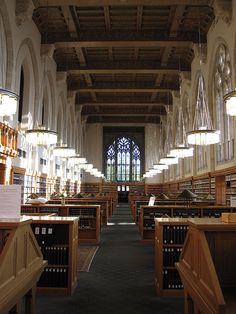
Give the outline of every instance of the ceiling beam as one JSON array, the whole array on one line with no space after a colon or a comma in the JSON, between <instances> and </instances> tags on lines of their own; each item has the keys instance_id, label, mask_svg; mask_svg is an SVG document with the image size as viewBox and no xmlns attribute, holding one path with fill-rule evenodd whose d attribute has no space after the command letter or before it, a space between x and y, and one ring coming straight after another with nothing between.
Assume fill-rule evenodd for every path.
<instances>
[{"instance_id":1,"label":"ceiling beam","mask_svg":"<svg viewBox=\"0 0 236 314\"><path fill-rule=\"evenodd\" d=\"M92 86L90 87L78 87L76 90L80 92L101 92L105 93L114 92L124 93L129 92L133 93L134 92L151 92L149 93L156 92L169 92L173 90L173 89L168 88L148 87L142 88L136 87L118 88L120 87L97 88ZM174 90L178 90L177 88Z\"/></svg>"},{"instance_id":2,"label":"ceiling beam","mask_svg":"<svg viewBox=\"0 0 236 314\"><path fill-rule=\"evenodd\" d=\"M104 6L104 13L106 28L107 31L110 31L111 30L111 26L110 15L109 6Z\"/></svg>"},{"instance_id":3,"label":"ceiling beam","mask_svg":"<svg viewBox=\"0 0 236 314\"><path fill-rule=\"evenodd\" d=\"M111 69L111 68L98 69L94 68L84 68L68 70L68 73L71 75L90 74L139 74L144 74L142 73L149 74L169 74L173 75L174 74L178 75L179 73L179 69L175 69L157 68L153 68L149 67L151 68L122 68L115 68ZM180 71L185 73L185 72L189 73L189 71Z\"/></svg>"},{"instance_id":4,"label":"ceiling beam","mask_svg":"<svg viewBox=\"0 0 236 314\"><path fill-rule=\"evenodd\" d=\"M61 7L62 13L63 13L66 24L67 24L68 30L70 34L71 38L76 38L78 34L77 35L77 30L75 24L73 20L73 18L68 5L64 5L62 6Z\"/></svg>"},{"instance_id":5,"label":"ceiling beam","mask_svg":"<svg viewBox=\"0 0 236 314\"><path fill-rule=\"evenodd\" d=\"M129 116L125 115L127 116L115 116L111 117L93 116L88 116L86 122L89 123L100 123L123 124L129 124L131 123L140 124L138 125L143 124L149 123L158 124L160 123L160 117L152 116L148 117L142 116Z\"/></svg>"},{"instance_id":6,"label":"ceiling beam","mask_svg":"<svg viewBox=\"0 0 236 314\"><path fill-rule=\"evenodd\" d=\"M77 103L76 106L81 106L82 104L83 108L85 106L122 106L156 106L163 107L167 104L156 102L149 102L151 101L141 102L136 101L126 102L116 101L113 99L109 101L109 99L106 101L95 101L97 102L92 101L88 102L84 101L85 102L81 101L78 105Z\"/></svg>"},{"instance_id":7,"label":"ceiling beam","mask_svg":"<svg viewBox=\"0 0 236 314\"><path fill-rule=\"evenodd\" d=\"M127 1L121 0L98 0L100 1L94 0L49 0L38 0L37 2L36 0L37 6L37 7L52 6L63 6L63 5L83 7L95 6L132 6L143 5L147 6L149 5L156 6L154 5L163 6L167 6L183 4L186 5L208 5L212 4L212 0L131 0Z\"/></svg>"},{"instance_id":8,"label":"ceiling beam","mask_svg":"<svg viewBox=\"0 0 236 314\"><path fill-rule=\"evenodd\" d=\"M128 106L116 106L114 109L114 106L99 106L99 110L97 110L95 106L83 106L82 109L81 114L84 115L104 115L108 116L121 115L138 115L136 116L143 115L151 116L153 115L158 116L162 115L166 115L166 110L164 106L162 107L144 106L140 107ZM150 107L150 110L146 109Z\"/></svg>"},{"instance_id":9,"label":"ceiling beam","mask_svg":"<svg viewBox=\"0 0 236 314\"><path fill-rule=\"evenodd\" d=\"M82 41L84 40L80 40L78 41L66 41L68 42L61 41L55 42L55 49L68 48L110 48L108 47L117 48L133 48L137 47L146 48L163 48L167 47L186 48L191 48L192 46L192 42L194 41L176 40L93 40L95 41L91 40Z\"/></svg>"},{"instance_id":10,"label":"ceiling beam","mask_svg":"<svg viewBox=\"0 0 236 314\"><path fill-rule=\"evenodd\" d=\"M113 113L102 113L98 112L96 113L85 113L83 114L82 112L82 115L93 116L101 116L112 117L116 116L121 117L129 116L130 115L135 117L136 116L144 116L142 117L147 116L147 117L152 116L159 116L163 114L157 113L142 113L128 112L115 114Z\"/></svg>"}]
</instances>

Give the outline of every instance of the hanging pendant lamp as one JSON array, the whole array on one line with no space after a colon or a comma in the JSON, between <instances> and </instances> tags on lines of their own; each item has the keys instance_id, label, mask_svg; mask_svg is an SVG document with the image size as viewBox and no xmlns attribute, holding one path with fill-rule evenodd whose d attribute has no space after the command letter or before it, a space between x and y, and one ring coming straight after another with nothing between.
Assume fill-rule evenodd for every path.
<instances>
[{"instance_id":1,"label":"hanging pendant lamp","mask_svg":"<svg viewBox=\"0 0 236 314\"><path fill-rule=\"evenodd\" d=\"M26 141L34 146L48 146L53 145L57 143L57 132L49 130L48 130L43 126L39 126L39 127L34 129L30 129L26 130Z\"/></svg>"},{"instance_id":2,"label":"hanging pendant lamp","mask_svg":"<svg viewBox=\"0 0 236 314\"><path fill-rule=\"evenodd\" d=\"M231 92L226 94L223 98L225 103L226 109L226 113L231 116L236 116L236 91L231 91Z\"/></svg>"},{"instance_id":3,"label":"hanging pendant lamp","mask_svg":"<svg viewBox=\"0 0 236 314\"><path fill-rule=\"evenodd\" d=\"M183 116L182 105L182 103L179 108L178 114L178 118L177 129L175 139L175 143L174 147L170 150L170 156L181 158L192 157L193 155L193 147L188 147L187 142L186 133ZM180 102L181 100L181 78L179 74L180 95Z\"/></svg>"},{"instance_id":4,"label":"hanging pendant lamp","mask_svg":"<svg viewBox=\"0 0 236 314\"><path fill-rule=\"evenodd\" d=\"M6 89L0 88L0 116L10 116L15 114L17 110L17 106L19 98L20 97L16 94Z\"/></svg>"}]
</instances>

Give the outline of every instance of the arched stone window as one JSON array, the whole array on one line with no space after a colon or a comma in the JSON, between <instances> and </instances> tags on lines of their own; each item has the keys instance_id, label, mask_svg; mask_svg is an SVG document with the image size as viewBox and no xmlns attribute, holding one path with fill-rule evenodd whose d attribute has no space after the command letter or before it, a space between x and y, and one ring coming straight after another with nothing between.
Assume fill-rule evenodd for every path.
<instances>
[{"instance_id":1,"label":"arched stone window","mask_svg":"<svg viewBox=\"0 0 236 314\"><path fill-rule=\"evenodd\" d=\"M126 182L139 181L141 177L141 172L140 149L138 145L131 139L127 137L120 137L113 141L113 142L108 148L106 154L106 170L105 172L107 180L110 181Z\"/></svg>"},{"instance_id":2,"label":"arched stone window","mask_svg":"<svg viewBox=\"0 0 236 314\"><path fill-rule=\"evenodd\" d=\"M192 125L191 118L191 110L189 97L187 93L185 93L183 97L182 104L183 121L185 129L186 132L190 131L191 125ZM192 171L192 157L187 157L189 158L184 158L184 171L185 175L188 174L190 174Z\"/></svg>"},{"instance_id":3,"label":"arched stone window","mask_svg":"<svg viewBox=\"0 0 236 314\"><path fill-rule=\"evenodd\" d=\"M203 170L207 168L207 157L208 147L206 146L200 146L196 145L195 149L196 153L196 170L199 171ZM198 95L199 95L199 100L202 104L204 102L203 98L206 93L205 81L203 77L201 77L201 73L198 78L198 80L196 92L195 103L196 103ZM198 84L201 79L203 80L202 84ZM200 88L200 92L199 90Z\"/></svg>"},{"instance_id":4,"label":"arched stone window","mask_svg":"<svg viewBox=\"0 0 236 314\"><path fill-rule=\"evenodd\" d=\"M229 93L232 89L232 76L230 57L227 49L225 45L220 44L216 52L215 67L213 82L214 82L214 92L215 108L216 124L216 128L220 130L221 134L221 143L216 145L216 160L218 164L223 162L232 160L234 156L234 139L233 118L226 114L226 110L223 99L224 94Z\"/></svg>"}]
</instances>

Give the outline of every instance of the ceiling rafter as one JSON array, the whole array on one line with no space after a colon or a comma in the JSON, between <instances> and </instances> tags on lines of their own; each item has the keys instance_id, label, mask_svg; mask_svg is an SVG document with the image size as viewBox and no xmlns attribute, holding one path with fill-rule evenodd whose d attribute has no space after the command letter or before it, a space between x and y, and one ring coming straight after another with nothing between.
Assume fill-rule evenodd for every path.
<instances>
[{"instance_id":1,"label":"ceiling rafter","mask_svg":"<svg viewBox=\"0 0 236 314\"><path fill-rule=\"evenodd\" d=\"M145 73L152 74L161 74L176 75L179 73L179 69L161 68L155 68L157 69L147 67L145 68L123 68L125 69L117 68L106 68L102 69L90 68L92 69L87 68L73 69L67 71L71 75L90 74L130 74L128 73L135 74L147 74ZM189 73L189 71L180 71L184 73Z\"/></svg>"},{"instance_id":2,"label":"ceiling rafter","mask_svg":"<svg viewBox=\"0 0 236 314\"><path fill-rule=\"evenodd\" d=\"M185 7L185 5L178 5L175 9L174 15L172 19L172 22L170 27L169 36L172 38L178 37L177 36L181 20L184 13ZM162 58L161 61L161 65L162 67L167 66L168 62L169 59L172 52L172 47L166 47L163 52ZM155 83L156 87L157 85L158 87L163 79L163 74L157 76ZM154 101L157 96L157 92L154 92L151 97L151 100Z\"/></svg>"},{"instance_id":3,"label":"ceiling rafter","mask_svg":"<svg viewBox=\"0 0 236 314\"><path fill-rule=\"evenodd\" d=\"M39 0L38 2L37 0L38 7L45 6L63 6L61 5L75 6L79 5L81 7L97 6L98 5L98 1L96 0L80 0L78 3L78 0ZM157 5L157 0L131 0L127 1L121 0L99 0L99 7L100 6L121 6L119 5L126 6L147 5L153 5L151 6ZM212 0L160 0L162 1L158 1L158 5L163 6L170 6L182 4L189 5L199 5L203 6L210 5L212 4Z\"/></svg>"},{"instance_id":4,"label":"ceiling rafter","mask_svg":"<svg viewBox=\"0 0 236 314\"><path fill-rule=\"evenodd\" d=\"M201 31L201 43L207 43L207 33L214 18L214 11L212 7L213 0L99 0L37 0L38 6L34 12L33 18L42 36L42 42L44 42L45 34L45 21L46 11L49 14L48 42L55 46L54 57L58 71L68 71L68 90L77 91L76 108L81 108L83 116L88 123L144 123L160 123L160 115L166 114L166 106L171 98L170 92L179 90L179 60L181 60L181 71L188 74L191 70L191 64L194 57L193 45L199 41L198 34L198 25L199 13L204 22ZM66 68L65 63L65 55L69 59Z\"/></svg>"},{"instance_id":5,"label":"ceiling rafter","mask_svg":"<svg viewBox=\"0 0 236 314\"><path fill-rule=\"evenodd\" d=\"M104 88L100 87L100 88L92 86L93 87L78 87L76 90L80 92L100 92L104 93L108 92L127 93L131 92L132 93L140 93L146 92L150 93L155 92L160 93L164 93L172 91L173 89L166 88L144 87L146 88L136 87L128 87L124 88L116 87L110 87ZM178 90L177 88L174 90Z\"/></svg>"},{"instance_id":6,"label":"ceiling rafter","mask_svg":"<svg viewBox=\"0 0 236 314\"><path fill-rule=\"evenodd\" d=\"M161 48L170 47L187 48L191 48L192 46L193 41L183 40L108 40L86 41L78 40L80 41L75 40L77 41L59 41L55 42L55 48L58 49L67 47L70 48L91 48L89 47L95 48L93 47L100 48L106 48L110 47L115 48L133 48L137 47L144 48L148 47L149 48L157 48L155 47Z\"/></svg>"},{"instance_id":7,"label":"ceiling rafter","mask_svg":"<svg viewBox=\"0 0 236 314\"><path fill-rule=\"evenodd\" d=\"M110 15L109 6L104 6L104 14L105 20L106 30L109 31L111 30L111 24Z\"/></svg>"}]
</instances>

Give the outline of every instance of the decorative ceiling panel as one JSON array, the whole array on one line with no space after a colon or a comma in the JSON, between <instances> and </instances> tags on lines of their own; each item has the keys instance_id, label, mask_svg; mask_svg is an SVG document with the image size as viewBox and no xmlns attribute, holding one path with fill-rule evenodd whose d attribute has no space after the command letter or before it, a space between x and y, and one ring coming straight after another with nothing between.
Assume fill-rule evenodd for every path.
<instances>
[{"instance_id":1,"label":"decorative ceiling panel","mask_svg":"<svg viewBox=\"0 0 236 314\"><path fill-rule=\"evenodd\" d=\"M34 11L33 18L42 36L42 43L51 43L55 44L54 58L57 65L57 71L67 71L68 89L77 91L76 106L85 106L81 113L88 118L86 123L160 123L159 115L165 114L164 106L172 103L172 91L179 91L179 77L180 71L191 72L191 63L194 57L193 44L199 42L199 30L200 32L201 43L205 43L207 33L214 19L214 14L211 1L201 0L193 2L189 0L177 1L172 0L166 1L159 0L133 1L126 2L120 1L107 1L43 0L38 0L39 5Z\"/></svg>"}]
</instances>

